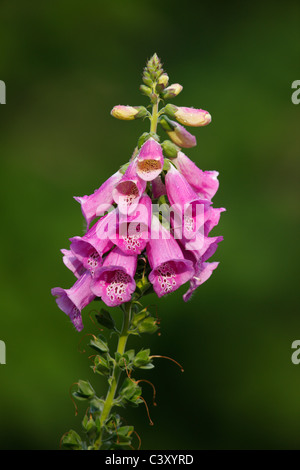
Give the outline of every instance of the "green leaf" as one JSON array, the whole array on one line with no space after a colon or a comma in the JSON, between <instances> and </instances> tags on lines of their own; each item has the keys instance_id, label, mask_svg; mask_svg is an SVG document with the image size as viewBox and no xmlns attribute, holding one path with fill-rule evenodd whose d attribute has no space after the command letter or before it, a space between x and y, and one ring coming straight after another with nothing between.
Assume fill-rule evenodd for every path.
<instances>
[{"instance_id":1,"label":"green leaf","mask_svg":"<svg viewBox=\"0 0 300 470\"><path fill-rule=\"evenodd\" d=\"M102 412L104 405L104 400L100 398L95 397L91 399L90 404L90 411L93 415L93 413Z\"/></svg>"}]
</instances>

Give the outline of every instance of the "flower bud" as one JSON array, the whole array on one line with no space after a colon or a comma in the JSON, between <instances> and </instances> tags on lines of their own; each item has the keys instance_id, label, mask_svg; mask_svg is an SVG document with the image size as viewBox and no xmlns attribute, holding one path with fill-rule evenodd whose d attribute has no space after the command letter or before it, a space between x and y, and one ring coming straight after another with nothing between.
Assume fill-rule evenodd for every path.
<instances>
[{"instance_id":1,"label":"flower bud","mask_svg":"<svg viewBox=\"0 0 300 470\"><path fill-rule=\"evenodd\" d=\"M172 142L170 140L166 140L161 143L161 148L162 146L164 156L168 158L176 158L178 153L180 150L180 148Z\"/></svg>"},{"instance_id":2,"label":"flower bud","mask_svg":"<svg viewBox=\"0 0 300 470\"><path fill-rule=\"evenodd\" d=\"M151 88L148 86L144 85L140 85L140 87L139 88L142 93L143 94L149 97L151 96L152 92L152 88Z\"/></svg>"},{"instance_id":3,"label":"flower bud","mask_svg":"<svg viewBox=\"0 0 300 470\"><path fill-rule=\"evenodd\" d=\"M185 107L177 107L173 105L168 104L165 108L166 114L171 117L176 119L181 124L194 127L199 127L208 125L211 121L211 115L207 111L200 109L191 108Z\"/></svg>"},{"instance_id":4,"label":"flower bud","mask_svg":"<svg viewBox=\"0 0 300 470\"><path fill-rule=\"evenodd\" d=\"M169 80L169 78L167 74L165 73L163 73L158 79L156 87L157 92L160 93L165 89L168 84Z\"/></svg>"},{"instance_id":5,"label":"flower bud","mask_svg":"<svg viewBox=\"0 0 300 470\"><path fill-rule=\"evenodd\" d=\"M162 93L162 97L165 99L171 99L175 97L181 92L183 88L181 84L175 83L164 89L164 90Z\"/></svg>"},{"instance_id":6,"label":"flower bud","mask_svg":"<svg viewBox=\"0 0 300 470\"><path fill-rule=\"evenodd\" d=\"M134 106L136 107L121 105L116 105L111 111L111 115L116 118L122 120L131 120L140 118L145 117L148 113L148 112L145 107L141 106Z\"/></svg>"},{"instance_id":7,"label":"flower bud","mask_svg":"<svg viewBox=\"0 0 300 470\"><path fill-rule=\"evenodd\" d=\"M165 116L161 116L160 123L174 144L178 145L179 147L188 148L194 147L197 144L195 136L191 134L182 126L176 122L169 119Z\"/></svg>"}]
</instances>

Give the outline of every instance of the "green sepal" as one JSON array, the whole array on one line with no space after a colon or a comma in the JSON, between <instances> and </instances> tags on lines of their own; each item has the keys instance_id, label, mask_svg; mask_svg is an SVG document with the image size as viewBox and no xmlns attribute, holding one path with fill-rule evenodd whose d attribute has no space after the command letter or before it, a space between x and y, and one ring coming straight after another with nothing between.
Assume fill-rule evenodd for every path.
<instances>
[{"instance_id":1,"label":"green sepal","mask_svg":"<svg viewBox=\"0 0 300 470\"><path fill-rule=\"evenodd\" d=\"M115 323L113 319L108 311L102 308L101 307L100 313L95 315L95 317L100 325L101 325L109 329L115 329Z\"/></svg>"},{"instance_id":2,"label":"green sepal","mask_svg":"<svg viewBox=\"0 0 300 470\"><path fill-rule=\"evenodd\" d=\"M88 381L79 380L78 383L78 387L77 391L73 392L73 396L79 400L88 400L92 399L95 395L95 391L91 385Z\"/></svg>"},{"instance_id":3,"label":"green sepal","mask_svg":"<svg viewBox=\"0 0 300 470\"><path fill-rule=\"evenodd\" d=\"M61 440L61 445L66 448L70 450L81 450L83 446L83 445L82 441L80 437L74 430L71 430L63 436Z\"/></svg>"},{"instance_id":4,"label":"green sepal","mask_svg":"<svg viewBox=\"0 0 300 470\"><path fill-rule=\"evenodd\" d=\"M122 387L121 387L119 396L120 400L120 404L125 404L125 402L128 402L133 405L137 405L143 401L140 398L142 391L141 387L138 386L132 379L128 378L126 378L123 383Z\"/></svg>"},{"instance_id":5,"label":"green sepal","mask_svg":"<svg viewBox=\"0 0 300 470\"><path fill-rule=\"evenodd\" d=\"M179 151L180 151L180 147L179 147L171 141L170 140L166 140L161 143L161 148L162 146L163 153L166 158L176 158Z\"/></svg>"},{"instance_id":6,"label":"green sepal","mask_svg":"<svg viewBox=\"0 0 300 470\"><path fill-rule=\"evenodd\" d=\"M104 356L97 355L94 359L94 366L91 366L94 372L105 376L109 375L111 371L111 367L109 362Z\"/></svg>"},{"instance_id":7,"label":"green sepal","mask_svg":"<svg viewBox=\"0 0 300 470\"><path fill-rule=\"evenodd\" d=\"M146 349L144 350L140 350L136 355L133 360L133 366L139 368L147 365L151 362L151 358L149 357L150 353L150 349Z\"/></svg>"},{"instance_id":8,"label":"green sepal","mask_svg":"<svg viewBox=\"0 0 300 470\"><path fill-rule=\"evenodd\" d=\"M92 340L89 342L89 346L99 352L108 352L109 350L109 349L106 338L102 335L99 335L96 339L96 337Z\"/></svg>"}]
</instances>

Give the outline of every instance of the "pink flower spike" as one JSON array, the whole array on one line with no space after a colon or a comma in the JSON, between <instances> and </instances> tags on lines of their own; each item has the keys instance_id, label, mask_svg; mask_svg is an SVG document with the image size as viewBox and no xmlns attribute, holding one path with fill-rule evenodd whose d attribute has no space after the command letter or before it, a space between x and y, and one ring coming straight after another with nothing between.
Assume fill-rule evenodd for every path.
<instances>
[{"instance_id":1,"label":"pink flower spike","mask_svg":"<svg viewBox=\"0 0 300 470\"><path fill-rule=\"evenodd\" d=\"M178 152L177 157L171 161L185 178L195 191L201 198L211 200L217 191L219 186L218 177L219 172L213 171L203 171L197 167L195 163L191 160L182 152Z\"/></svg>"},{"instance_id":2,"label":"pink flower spike","mask_svg":"<svg viewBox=\"0 0 300 470\"><path fill-rule=\"evenodd\" d=\"M95 223L91 229L82 237L76 236L71 238L71 251L87 270L89 270L92 276L93 277L97 271L102 265L102 256L113 247L113 242L109 239L108 234L112 232L112 230L116 228L116 223L117 211L115 209Z\"/></svg>"},{"instance_id":3,"label":"pink flower spike","mask_svg":"<svg viewBox=\"0 0 300 470\"><path fill-rule=\"evenodd\" d=\"M95 296L90 288L91 284L91 277L89 273L85 272L75 283L70 289L64 289L57 287L52 289L50 293L54 296L57 296L56 302L59 308L70 317L71 320L77 331L81 331L83 328L83 326L81 314L81 310L86 306L92 301L94 300Z\"/></svg>"},{"instance_id":4,"label":"pink flower spike","mask_svg":"<svg viewBox=\"0 0 300 470\"><path fill-rule=\"evenodd\" d=\"M116 234L108 238L116 245L126 254L140 254L145 248L150 235L152 211L152 205L150 197L145 194L140 200L133 214L129 216L120 213L118 223Z\"/></svg>"},{"instance_id":5,"label":"pink flower spike","mask_svg":"<svg viewBox=\"0 0 300 470\"><path fill-rule=\"evenodd\" d=\"M137 173L140 178L146 181L151 181L157 177L161 172L163 168L164 163L164 159L161 146L155 139L149 138L142 146L138 155L137 156Z\"/></svg>"},{"instance_id":6,"label":"pink flower spike","mask_svg":"<svg viewBox=\"0 0 300 470\"><path fill-rule=\"evenodd\" d=\"M72 252L71 250L62 249L61 251L63 254L63 262L67 268L71 270L75 277L79 278L86 270L82 263L78 259Z\"/></svg>"},{"instance_id":7,"label":"pink flower spike","mask_svg":"<svg viewBox=\"0 0 300 470\"><path fill-rule=\"evenodd\" d=\"M146 181L140 178L137 173L137 160L136 158L132 160L123 176L112 191L112 196L114 201L118 206L119 212L126 214L131 214L134 210L146 188Z\"/></svg>"},{"instance_id":8,"label":"pink flower spike","mask_svg":"<svg viewBox=\"0 0 300 470\"><path fill-rule=\"evenodd\" d=\"M87 228L89 228L91 222L98 216L102 215L111 208L114 201L112 196L112 192L115 186L121 179L124 175L119 171L118 171L109 178L92 194L88 196L78 197L73 198L80 203L83 215L87 223Z\"/></svg>"},{"instance_id":9,"label":"pink flower spike","mask_svg":"<svg viewBox=\"0 0 300 470\"><path fill-rule=\"evenodd\" d=\"M107 256L103 264L98 273L97 277L93 281L91 288L95 295L101 298L106 305L113 307L118 306L123 303L130 301L132 292L134 292L136 285L134 278L137 265L137 256L129 255L124 254L118 247L115 247Z\"/></svg>"},{"instance_id":10,"label":"pink flower spike","mask_svg":"<svg viewBox=\"0 0 300 470\"><path fill-rule=\"evenodd\" d=\"M202 263L200 262L196 269L195 274L193 277L190 282L190 287L187 292L183 295L183 300L186 302L190 299L195 290L202 284L209 279L209 278L212 274L213 270L215 270L217 267L219 263L218 262L214 262L210 263L204 262Z\"/></svg>"},{"instance_id":11,"label":"pink flower spike","mask_svg":"<svg viewBox=\"0 0 300 470\"><path fill-rule=\"evenodd\" d=\"M192 278L194 270L192 261L185 259L181 250L178 244L169 231L160 224L160 222L155 222L153 218L151 238L148 243L146 249L150 266L152 270L149 275L149 280L153 285L154 290L159 297L163 296L176 290L183 284Z\"/></svg>"}]
</instances>

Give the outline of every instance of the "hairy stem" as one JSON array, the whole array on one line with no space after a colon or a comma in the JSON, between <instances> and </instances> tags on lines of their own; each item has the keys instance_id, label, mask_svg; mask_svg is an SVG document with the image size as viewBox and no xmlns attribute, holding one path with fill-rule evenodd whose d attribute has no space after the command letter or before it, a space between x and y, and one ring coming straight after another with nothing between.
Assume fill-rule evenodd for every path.
<instances>
[{"instance_id":1,"label":"hairy stem","mask_svg":"<svg viewBox=\"0 0 300 470\"><path fill-rule=\"evenodd\" d=\"M100 420L100 425L101 429L99 437L95 443L95 448L96 450L100 448L102 443L103 427L109 415L113 405L113 402L118 384L120 376L122 371L116 363L115 365L112 374L110 386L108 390L103 409ZM125 351L127 340L129 335L128 330L130 324L131 312L131 303L125 304L122 330L119 339L117 348L117 352L123 355Z\"/></svg>"}]
</instances>

